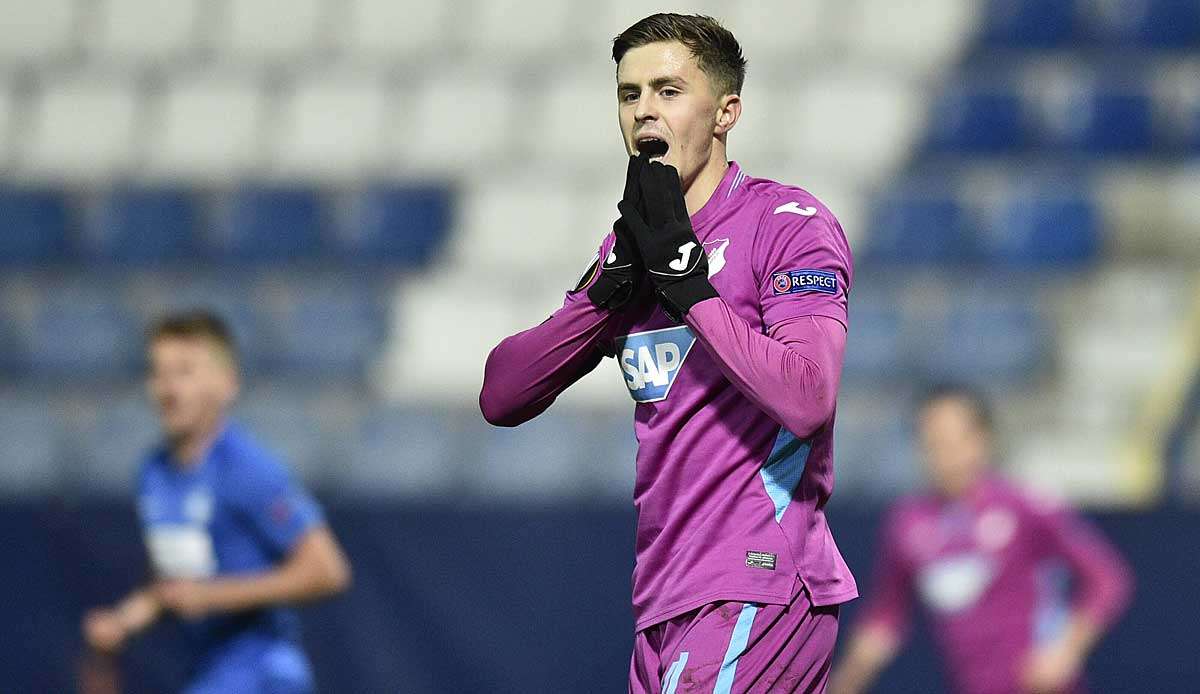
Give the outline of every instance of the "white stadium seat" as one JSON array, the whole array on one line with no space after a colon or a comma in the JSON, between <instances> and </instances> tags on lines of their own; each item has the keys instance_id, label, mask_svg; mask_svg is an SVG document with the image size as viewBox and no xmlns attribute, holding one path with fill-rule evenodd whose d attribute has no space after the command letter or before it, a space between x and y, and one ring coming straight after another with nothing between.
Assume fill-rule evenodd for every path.
<instances>
[{"instance_id":1,"label":"white stadium seat","mask_svg":"<svg viewBox=\"0 0 1200 694\"><path fill-rule=\"evenodd\" d=\"M444 2L398 2L394 0L347 0L343 2L335 1L330 4L345 10L344 24L339 37L342 51L351 57L372 61L384 61L400 58L413 58L432 51L447 41L449 10L452 4Z\"/></svg>"},{"instance_id":2,"label":"white stadium seat","mask_svg":"<svg viewBox=\"0 0 1200 694\"><path fill-rule=\"evenodd\" d=\"M130 61L164 61L184 56L195 48L200 7L200 0L102 0L97 7L96 29L87 36L89 49L104 60Z\"/></svg>"},{"instance_id":3,"label":"white stadium seat","mask_svg":"<svg viewBox=\"0 0 1200 694\"><path fill-rule=\"evenodd\" d=\"M884 178L902 164L911 151L924 115L922 96L918 90L893 76L857 70L828 70L789 89L784 87L784 92L790 95L791 104L780 104L780 115L793 126L780 139L792 155L813 169L843 176L861 176L864 183Z\"/></svg>"},{"instance_id":4,"label":"white stadium seat","mask_svg":"<svg viewBox=\"0 0 1200 694\"><path fill-rule=\"evenodd\" d=\"M846 5L844 21L840 22L845 29L846 48L851 54L858 55L880 65L903 67L915 74L927 74L955 63L975 34L980 21L980 4L955 0L916 0L900 3L893 0L854 0Z\"/></svg>"},{"instance_id":5,"label":"white stadium seat","mask_svg":"<svg viewBox=\"0 0 1200 694\"><path fill-rule=\"evenodd\" d=\"M601 63L601 67L582 70L552 72L545 78L546 82L536 90L540 101L529 112L536 125L532 128L523 130L523 136L528 138L531 151L537 156L539 168L560 168L578 173L580 169L613 168L623 169L626 159L619 123L614 74L609 66Z\"/></svg>"},{"instance_id":6,"label":"white stadium seat","mask_svg":"<svg viewBox=\"0 0 1200 694\"><path fill-rule=\"evenodd\" d=\"M360 73L345 77L324 75L306 78L297 83L283 101L280 118L276 130L276 165L283 173L320 178L352 176L372 167L380 154L378 146L386 126L386 96L381 83Z\"/></svg>"},{"instance_id":7,"label":"white stadium seat","mask_svg":"<svg viewBox=\"0 0 1200 694\"><path fill-rule=\"evenodd\" d=\"M11 162L13 145L18 138L15 128L13 114L17 103L10 84L4 81L0 81L0 171Z\"/></svg>"},{"instance_id":8,"label":"white stadium seat","mask_svg":"<svg viewBox=\"0 0 1200 694\"><path fill-rule=\"evenodd\" d=\"M297 59L314 50L321 34L323 6L319 0L228 0L225 25L218 41L219 51L234 61L245 61L253 63L285 62Z\"/></svg>"},{"instance_id":9,"label":"white stadium seat","mask_svg":"<svg viewBox=\"0 0 1200 694\"><path fill-rule=\"evenodd\" d=\"M152 131L148 165L153 173L167 176L205 179L224 178L247 171L261 161L263 152L262 142L264 99L258 83L240 78L209 75L177 76L161 99L160 120Z\"/></svg>"},{"instance_id":10,"label":"white stadium seat","mask_svg":"<svg viewBox=\"0 0 1200 694\"><path fill-rule=\"evenodd\" d=\"M798 58L818 58L830 48L839 31L836 13L831 11L831 3L827 0L746 0L729 5L727 12L719 17L738 39L749 63L750 74L754 75L760 66L771 61L787 61L799 74L809 70L812 65L793 62Z\"/></svg>"},{"instance_id":11,"label":"white stadium seat","mask_svg":"<svg viewBox=\"0 0 1200 694\"><path fill-rule=\"evenodd\" d=\"M539 273L543 276L548 272L582 273L610 221L581 223L578 210L573 208L570 187L556 180L530 175L517 178L474 183L464 187L458 232L450 239L448 254L452 262L466 268L477 269L501 267ZM570 283L574 278L564 277L563 283ZM620 188L613 192L619 198Z\"/></svg>"},{"instance_id":12,"label":"white stadium seat","mask_svg":"<svg viewBox=\"0 0 1200 694\"><path fill-rule=\"evenodd\" d=\"M61 80L45 83L34 98L31 127L24 147L23 166L26 173L41 178L74 180L83 179L91 180L124 172L135 162L134 150L138 143L137 134L140 96L136 85L127 80L77 74Z\"/></svg>"},{"instance_id":13,"label":"white stadium seat","mask_svg":"<svg viewBox=\"0 0 1200 694\"><path fill-rule=\"evenodd\" d=\"M397 97L399 101L398 112L404 114L402 123L389 133L391 159L405 173L438 175L467 173L495 166L506 153L520 154L516 146L514 90L509 75L504 71L490 73L452 70L446 73L430 73L422 85L410 88L402 88Z\"/></svg>"},{"instance_id":14,"label":"white stadium seat","mask_svg":"<svg viewBox=\"0 0 1200 694\"><path fill-rule=\"evenodd\" d=\"M0 0L0 65L8 63L43 63L60 59L69 54L75 46L76 27L78 8L77 0L40 0L33 2L26 0Z\"/></svg>"},{"instance_id":15,"label":"white stadium seat","mask_svg":"<svg viewBox=\"0 0 1200 694\"><path fill-rule=\"evenodd\" d=\"M541 57L546 64L552 64L558 60L557 49L572 48L572 36L567 31L572 2L522 2L518 0L478 0L461 4L452 24L458 33L457 39L467 48L470 55L486 65L499 61L518 61Z\"/></svg>"}]
</instances>

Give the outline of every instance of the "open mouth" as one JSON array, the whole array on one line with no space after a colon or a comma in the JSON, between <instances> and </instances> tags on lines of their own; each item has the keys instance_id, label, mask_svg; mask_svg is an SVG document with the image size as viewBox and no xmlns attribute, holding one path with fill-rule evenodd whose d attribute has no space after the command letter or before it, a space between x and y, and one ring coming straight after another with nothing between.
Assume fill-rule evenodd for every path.
<instances>
[{"instance_id":1,"label":"open mouth","mask_svg":"<svg viewBox=\"0 0 1200 694\"><path fill-rule=\"evenodd\" d=\"M658 158L663 157L668 153L669 146L666 141L656 137L648 137L644 138L639 138L636 143L639 153L645 154L651 158Z\"/></svg>"}]
</instances>

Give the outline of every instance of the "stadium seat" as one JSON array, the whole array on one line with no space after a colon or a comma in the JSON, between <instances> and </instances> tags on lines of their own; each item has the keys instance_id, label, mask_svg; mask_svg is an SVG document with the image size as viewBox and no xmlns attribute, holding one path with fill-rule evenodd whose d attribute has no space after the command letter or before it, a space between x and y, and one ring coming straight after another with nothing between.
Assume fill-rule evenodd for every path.
<instances>
[{"instance_id":1,"label":"stadium seat","mask_svg":"<svg viewBox=\"0 0 1200 694\"><path fill-rule=\"evenodd\" d=\"M618 106L616 98L614 76L610 66L594 61L586 70L556 71L548 78L544 88L539 90L539 98L545 100L531 112L538 123L523 135L529 139L530 150L537 156L536 166L541 170L580 172L581 167L591 170L606 168L624 171L626 160L618 118Z\"/></svg>"},{"instance_id":2,"label":"stadium seat","mask_svg":"<svg viewBox=\"0 0 1200 694\"><path fill-rule=\"evenodd\" d=\"M921 75L940 70L956 62L975 34L975 28L980 20L978 3L958 0L911 0L901 3L890 0L858 0L847 4L849 11L844 23L847 42L859 56L869 58L872 62L892 69L900 68L911 74Z\"/></svg>"},{"instance_id":3,"label":"stadium seat","mask_svg":"<svg viewBox=\"0 0 1200 694\"><path fill-rule=\"evenodd\" d=\"M843 378L847 383L877 383L882 380L902 380L909 364L905 348L903 325L899 306L866 287L856 286L850 309L850 321L854 339L848 341L844 359Z\"/></svg>"},{"instance_id":4,"label":"stadium seat","mask_svg":"<svg viewBox=\"0 0 1200 694\"><path fill-rule=\"evenodd\" d=\"M990 388L1000 390L1034 382L1046 365L1046 358L1050 345L1047 332L1040 318L1031 306L1015 302L1007 304L996 301L970 300L963 296L939 323L924 317L924 339L918 352L921 371L932 381L947 380L988 384Z\"/></svg>"},{"instance_id":5,"label":"stadium seat","mask_svg":"<svg viewBox=\"0 0 1200 694\"><path fill-rule=\"evenodd\" d=\"M453 4L442 2L400 3L391 0L350 0L329 4L345 10L345 25L339 38L341 50L352 59L384 63L397 59L414 59L437 50L439 45L444 46L450 29L449 18Z\"/></svg>"},{"instance_id":6,"label":"stadium seat","mask_svg":"<svg viewBox=\"0 0 1200 694\"><path fill-rule=\"evenodd\" d=\"M285 372L336 375L345 378L363 377L368 361L374 356L384 336L384 313L376 298L367 287L355 285L318 288L307 286L295 287L292 295L284 299L276 323L281 338L278 357Z\"/></svg>"},{"instance_id":7,"label":"stadium seat","mask_svg":"<svg viewBox=\"0 0 1200 694\"><path fill-rule=\"evenodd\" d=\"M176 75L170 82L163 96L159 122L148 134L147 165L150 172L161 177L224 182L234 177L244 175L262 161L265 152L263 136L265 101L258 83L240 77L211 74Z\"/></svg>"},{"instance_id":8,"label":"stadium seat","mask_svg":"<svg viewBox=\"0 0 1200 694\"><path fill-rule=\"evenodd\" d=\"M272 329L274 317L261 315L266 300L252 283L252 276L234 271L228 264L218 270L219 276L191 273L152 273L130 282L125 293L127 297L126 309L137 316L139 330L167 312L196 310L200 309L214 311L227 322L232 332L242 365L252 374L271 365L278 356L278 336Z\"/></svg>"},{"instance_id":9,"label":"stadium seat","mask_svg":"<svg viewBox=\"0 0 1200 694\"><path fill-rule=\"evenodd\" d=\"M761 79L759 67L769 60L775 60L784 65L793 66L798 57L817 57L830 50L842 36L830 28L839 26L836 4L819 0L745 0L727 6L721 16L722 22L736 35L743 47L754 47L755 55L752 79Z\"/></svg>"},{"instance_id":10,"label":"stadium seat","mask_svg":"<svg viewBox=\"0 0 1200 694\"><path fill-rule=\"evenodd\" d=\"M68 228L71 222L66 196L55 189L23 187L2 187L0 194L0 266L45 264L64 260L69 253Z\"/></svg>"},{"instance_id":11,"label":"stadium seat","mask_svg":"<svg viewBox=\"0 0 1200 694\"><path fill-rule=\"evenodd\" d=\"M222 55L235 61L252 64L269 63L291 64L321 46L323 17L321 0L227 0L224 23L218 30L217 44Z\"/></svg>"},{"instance_id":12,"label":"stadium seat","mask_svg":"<svg viewBox=\"0 0 1200 694\"><path fill-rule=\"evenodd\" d=\"M40 178L76 180L94 180L125 172L133 164L138 143L137 127L141 98L136 84L125 78L108 79L103 76L74 74L66 78L47 82L33 104L31 131L24 151L23 166L27 174Z\"/></svg>"},{"instance_id":13,"label":"stadium seat","mask_svg":"<svg viewBox=\"0 0 1200 694\"><path fill-rule=\"evenodd\" d=\"M455 198L447 185L428 183L407 185L395 184L377 184L357 195L351 205L351 213L343 217L332 240L336 253L345 261L359 263L385 263L400 266L426 265L440 249L449 233Z\"/></svg>"},{"instance_id":14,"label":"stadium seat","mask_svg":"<svg viewBox=\"0 0 1200 694\"><path fill-rule=\"evenodd\" d=\"M1139 89L1103 79L1069 82L1052 89L1046 93L1044 117L1042 121L1042 134L1045 144L1069 152L1093 155L1131 155L1148 153L1154 145L1154 110L1150 97Z\"/></svg>"},{"instance_id":15,"label":"stadium seat","mask_svg":"<svg viewBox=\"0 0 1200 694\"><path fill-rule=\"evenodd\" d=\"M974 261L977 255L973 234L964 211L955 197L947 191L910 190L901 188L883 193L876 197L868 225L869 233L866 247L861 254L863 260L903 265L912 263L953 264Z\"/></svg>"},{"instance_id":16,"label":"stadium seat","mask_svg":"<svg viewBox=\"0 0 1200 694\"><path fill-rule=\"evenodd\" d=\"M540 3L496 0L470 4L471 14L452 24L458 42L467 49L468 59L484 64L500 62L516 63L554 54L571 47L567 25L573 4L564 2Z\"/></svg>"},{"instance_id":17,"label":"stadium seat","mask_svg":"<svg viewBox=\"0 0 1200 694\"><path fill-rule=\"evenodd\" d=\"M986 262L1005 264L1015 268L1030 267L1077 268L1093 261L1101 250L1101 224L1099 212L1087 193L1051 184L1028 184L1010 196L984 228L983 251Z\"/></svg>"},{"instance_id":18,"label":"stadium seat","mask_svg":"<svg viewBox=\"0 0 1200 694\"><path fill-rule=\"evenodd\" d=\"M516 123L516 97L509 73L497 70L492 73L453 69L447 72L431 71L406 103L410 104L405 132L420 134L391 139L391 158L404 173L430 175L463 174L495 165L506 153L520 150L508 137ZM479 127L479 114L487 114L488 127Z\"/></svg>"},{"instance_id":19,"label":"stadium seat","mask_svg":"<svg viewBox=\"0 0 1200 694\"><path fill-rule=\"evenodd\" d=\"M144 264L196 259L200 249L196 243L200 212L195 197L186 189L163 187L121 187L100 198L93 214L89 214L85 227L83 253L91 259Z\"/></svg>"},{"instance_id":20,"label":"stadium seat","mask_svg":"<svg viewBox=\"0 0 1200 694\"><path fill-rule=\"evenodd\" d=\"M786 100L775 99L774 106L780 109L779 122L789 124L779 141L784 150L807 168L853 177L866 184L886 179L909 155L921 129L924 108L919 89L894 75L848 68L809 75L798 75L792 85L780 87L790 97Z\"/></svg>"},{"instance_id":21,"label":"stadium seat","mask_svg":"<svg viewBox=\"0 0 1200 694\"><path fill-rule=\"evenodd\" d=\"M1008 48L1053 48L1069 43L1076 31L1074 0L986 0L981 41L984 46Z\"/></svg>"},{"instance_id":22,"label":"stadium seat","mask_svg":"<svg viewBox=\"0 0 1200 694\"><path fill-rule=\"evenodd\" d=\"M1085 4L1083 32L1091 39L1105 44L1154 49L1170 49L1200 46L1200 4L1192 0L1125 0L1121 2L1110 2L1103 0L1091 0Z\"/></svg>"},{"instance_id":23,"label":"stadium seat","mask_svg":"<svg viewBox=\"0 0 1200 694\"><path fill-rule=\"evenodd\" d=\"M964 82L948 86L935 101L929 119L929 150L938 153L987 154L1011 153L1022 149L1026 144L1021 98L1016 92L1001 85Z\"/></svg>"},{"instance_id":24,"label":"stadium seat","mask_svg":"<svg viewBox=\"0 0 1200 694\"><path fill-rule=\"evenodd\" d=\"M0 373L4 374L6 378L15 380L26 368L28 355L21 329L14 317L0 309Z\"/></svg>"},{"instance_id":25,"label":"stadium seat","mask_svg":"<svg viewBox=\"0 0 1200 694\"><path fill-rule=\"evenodd\" d=\"M315 415L311 394L306 390L299 390L285 382L263 384L252 388L239 402L234 411L234 419L246 426L251 435L275 455L297 478L312 486L320 486L334 471L326 464L329 459L322 424Z\"/></svg>"},{"instance_id":26,"label":"stadium seat","mask_svg":"<svg viewBox=\"0 0 1200 694\"><path fill-rule=\"evenodd\" d=\"M479 420L475 430L469 432L470 440L478 442L479 452L473 459L477 468L467 470L476 493L488 496L536 501L590 496L592 490L580 484L583 470L600 458L607 464L629 464L612 462L601 452L581 450L580 443L587 440L582 417L577 414L552 408L518 428L491 427Z\"/></svg>"},{"instance_id":27,"label":"stadium seat","mask_svg":"<svg viewBox=\"0 0 1200 694\"><path fill-rule=\"evenodd\" d=\"M612 219L589 219L585 222L577 219L578 211L572 209L571 188L558 181L549 181L531 176L484 182L464 188L457 233L449 239L449 256L464 267L481 270L500 267L518 267L533 272L546 268L575 268L581 273L610 227ZM530 210L537 210L537 224L529 223ZM619 189L614 189L610 195L619 195ZM613 203L620 197L612 197Z\"/></svg>"},{"instance_id":28,"label":"stadium seat","mask_svg":"<svg viewBox=\"0 0 1200 694\"><path fill-rule=\"evenodd\" d=\"M166 2L155 0L103 0L97 4L96 30L87 33L88 47L100 60L135 63L159 63L185 57L195 49L201 2L197 0L173 0Z\"/></svg>"},{"instance_id":29,"label":"stadium seat","mask_svg":"<svg viewBox=\"0 0 1200 694\"><path fill-rule=\"evenodd\" d=\"M4 464L0 466L0 493L7 497L17 495L38 496L52 493L61 487L64 462L62 429L51 408L39 394L17 393L0 398L0 438L4 439L5 453Z\"/></svg>"},{"instance_id":30,"label":"stadium seat","mask_svg":"<svg viewBox=\"0 0 1200 694\"><path fill-rule=\"evenodd\" d=\"M144 392L136 390L107 396L80 425L72 449L79 458L76 473L79 477L80 490L84 495L126 498L136 489L138 471L141 463L160 439L160 424Z\"/></svg>"},{"instance_id":31,"label":"stadium seat","mask_svg":"<svg viewBox=\"0 0 1200 694\"><path fill-rule=\"evenodd\" d=\"M125 378L140 360L141 338L140 328L120 304L111 299L111 290L85 284L71 290L50 290L48 298L37 309L30 335L30 366L34 374L46 377L78 378L103 381Z\"/></svg>"},{"instance_id":32,"label":"stadium seat","mask_svg":"<svg viewBox=\"0 0 1200 694\"><path fill-rule=\"evenodd\" d=\"M4 18L0 23L0 65L51 63L70 56L76 45L75 31L77 16L81 3L76 0L41 0L37 3L24 0L0 0L0 17Z\"/></svg>"},{"instance_id":33,"label":"stadium seat","mask_svg":"<svg viewBox=\"0 0 1200 694\"><path fill-rule=\"evenodd\" d=\"M303 187L265 186L246 185L230 193L221 203L221 213L211 241L214 251L225 261L257 263L313 259L323 249L321 242L326 222L320 196L316 190Z\"/></svg>"},{"instance_id":34,"label":"stadium seat","mask_svg":"<svg viewBox=\"0 0 1200 694\"><path fill-rule=\"evenodd\" d=\"M22 100L14 92L14 84L7 80L0 79L0 168L6 168L17 151L18 136L15 125L17 121L18 110L22 104Z\"/></svg>"},{"instance_id":35,"label":"stadium seat","mask_svg":"<svg viewBox=\"0 0 1200 694\"><path fill-rule=\"evenodd\" d=\"M452 412L434 411L421 407L380 406L363 418L358 434L351 442L347 460L342 464L339 475L340 487L349 494L361 497L414 498L453 494L461 491L467 477L459 464L462 459L458 454L460 436L456 426L462 420Z\"/></svg>"},{"instance_id":36,"label":"stadium seat","mask_svg":"<svg viewBox=\"0 0 1200 694\"><path fill-rule=\"evenodd\" d=\"M274 159L277 166L284 175L308 179L346 179L377 168L381 154L379 146L386 126L388 99L382 82L361 76L332 76L323 74L299 80L283 100L275 138L276 153Z\"/></svg>"}]
</instances>

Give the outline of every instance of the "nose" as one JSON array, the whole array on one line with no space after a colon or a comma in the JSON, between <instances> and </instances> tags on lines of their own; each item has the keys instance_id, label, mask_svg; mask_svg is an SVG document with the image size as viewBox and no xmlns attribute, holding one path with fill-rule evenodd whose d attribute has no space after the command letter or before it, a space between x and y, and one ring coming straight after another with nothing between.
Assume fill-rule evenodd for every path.
<instances>
[{"instance_id":1,"label":"nose","mask_svg":"<svg viewBox=\"0 0 1200 694\"><path fill-rule=\"evenodd\" d=\"M653 120L657 118L657 111L652 94L645 94L638 98L635 110L635 121L639 123L649 120Z\"/></svg>"}]
</instances>

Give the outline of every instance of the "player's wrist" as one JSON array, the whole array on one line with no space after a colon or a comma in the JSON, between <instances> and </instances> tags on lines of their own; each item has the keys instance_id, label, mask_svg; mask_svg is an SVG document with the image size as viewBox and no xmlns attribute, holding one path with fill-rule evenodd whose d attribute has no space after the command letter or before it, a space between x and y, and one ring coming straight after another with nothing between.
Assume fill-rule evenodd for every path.
<instances>
[{"instance_id":1,"label":"player's wrist","mask_svg":"<svg viewBox=\"0 0 1200 694\"><path fill-rule=\"evenodd\" d=\"M660 283L657 288L661 304L668 315L680 323L693 306L708 299L719 297L719 294L709 281L706 275L700 274L686 277L677 281Z\"/></svg>"}]
</instances>

